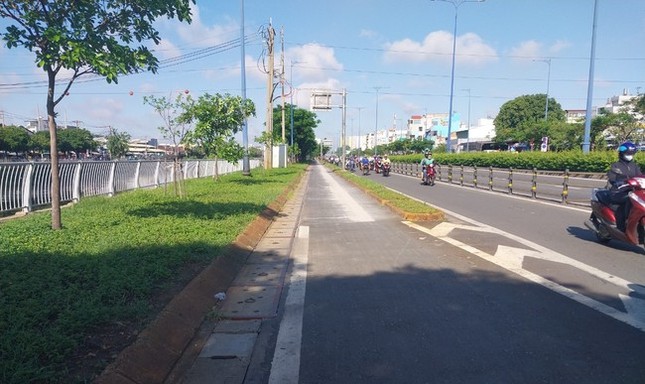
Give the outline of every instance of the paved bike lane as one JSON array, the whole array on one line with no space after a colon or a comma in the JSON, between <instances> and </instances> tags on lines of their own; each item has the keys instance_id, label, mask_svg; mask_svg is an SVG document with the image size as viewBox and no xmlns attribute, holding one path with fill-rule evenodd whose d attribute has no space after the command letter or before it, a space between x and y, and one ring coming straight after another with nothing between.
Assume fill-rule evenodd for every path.
<instances>
[{"instance_id":1,"label":"paved bike lane","mask_svg":"<svg viewBox=\"0 0 645 384\"><path fill-rule=\"evenodd\" d=\"M253 340L244 358L225 356L229 362L241 362L243 366L235 377L222 378L222 357L210 359L211 367L220 364L211 374L197 375L194 367L184 383L390 383L395 382L418 383L584 382L589 383L620 382L640 382L644 377L645 340L640 332L517 276L446 242L406 225L399 216L320 166L312 166L304 193L294 200L302 199L290 248L291 265L285 277L281 298L275 303L276 315L254 319L250 330ZM499 239L472 238L478 247L492 247Z\"/></svg>"}]
</instances>

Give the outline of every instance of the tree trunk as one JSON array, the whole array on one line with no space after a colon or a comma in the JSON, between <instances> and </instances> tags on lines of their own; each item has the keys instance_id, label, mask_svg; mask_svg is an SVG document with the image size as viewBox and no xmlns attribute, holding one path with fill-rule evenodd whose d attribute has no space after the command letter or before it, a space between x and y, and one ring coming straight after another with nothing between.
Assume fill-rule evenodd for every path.
<instances>
[{"instance_id":1,"label":"tree trunk","mask_svg":"<svg viewBox=\"0 0 645 384\"><path fill-rule=\"evenodd\" d=\"M57 135L55 117L54 100L55 75L52 70L48 70L48 81L49 85L46 105L48 118L48 126L50 134L50 146L51 168L51 203L52 225L52 230L58 230L62 228L61 220L60 199L60 181L58 155L57 142Z\"/></svg>"}]
</instances>

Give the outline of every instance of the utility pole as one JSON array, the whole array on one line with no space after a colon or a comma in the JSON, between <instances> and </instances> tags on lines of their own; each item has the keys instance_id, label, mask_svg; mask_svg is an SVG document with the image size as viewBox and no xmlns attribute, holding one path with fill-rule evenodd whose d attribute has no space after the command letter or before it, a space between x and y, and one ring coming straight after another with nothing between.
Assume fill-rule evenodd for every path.
<instances>
[{"instance_id":1,"label":"utility pole","mask_svg":"<svg viewBox=\"0 0 645 384\"><path fill-rule=\"evenodd\" d=\"M267 91L266 127L267 136L269 140L265 145L264 164L265 169L272 169L272 148L273 144L271 139L273 135L273 100L274 62L274 43L275 31L272 26L271 21L267 31L267 52L268 56Z\"/></svg>"},{"instance_id":2,"label":"utility pole","mask_svg":"<svg viewBox=\"0 0 645 384\"><path fill-rule=\"evenodd\" d=\"M281 123L282 143L286 143L286 135L285 130L286 126L285 119L285 74L284 51L284 29L285 28L281 27L281 72L280 76L281 90Z\"/></svg>"}]
</instances>

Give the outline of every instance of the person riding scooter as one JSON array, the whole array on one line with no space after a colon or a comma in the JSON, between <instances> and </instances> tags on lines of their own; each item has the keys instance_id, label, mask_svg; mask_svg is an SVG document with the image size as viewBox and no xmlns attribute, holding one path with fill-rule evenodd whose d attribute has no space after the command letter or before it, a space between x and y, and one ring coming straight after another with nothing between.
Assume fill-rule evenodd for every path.
<instances>
[{"instance_id":1,"label":"person riding scooter","mask_svg":"<svg viewBox=\"0 0 645 384\"><path fill-rule=\"evenodd\" d=\"M629 214L631 206L628 196L629 188L621 188L629 178L643 175L639 165L633 161L637 148L632 142L627 141L619 146L618 150L619 160L611 165L610 169L607 175L610 193L611 202L618 205L616 212L616 222L618 230L625 231L625 221Z\"/></svg>"},{"instance_id":2,"label":"person riding scooter","mask_svg":"<svg viewBox=\"0 0 645 384\"><path fill-rule=\"evenodd\" d=\"M420 163L420 164L422 171L421 176L421 180L424 181L426 176L426 172L425 167L427 166L431 166L434 162L431 151L427 148L424 152L424 159L423 157Z\"/></svg>"}]
</instances>

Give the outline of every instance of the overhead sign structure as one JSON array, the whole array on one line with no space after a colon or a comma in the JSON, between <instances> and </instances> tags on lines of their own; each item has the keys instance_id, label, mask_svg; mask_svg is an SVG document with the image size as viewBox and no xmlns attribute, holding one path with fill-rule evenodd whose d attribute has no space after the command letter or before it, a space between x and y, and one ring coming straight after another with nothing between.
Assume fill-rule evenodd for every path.
<instances>
[{"instance_id":1,"label":"overhead sign structure","mask_svg":"<svg viewBox=\"0 0 645 384\"><path fill-rule=\"evenodd\" d=\"M341 108L342 110L341 149L342 147L341 154L342 167L345 167L346 153L346 91L344 88L342 91L322 90L314 90L311 95L310 102L310 107L312 111L327 111L333 108ZM342 95L342 103L339 105L334 105L330 102L333 95Z\"/></svg>"}]
</instances>

